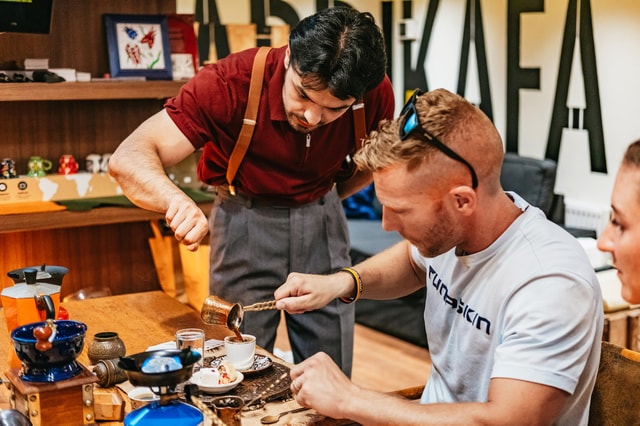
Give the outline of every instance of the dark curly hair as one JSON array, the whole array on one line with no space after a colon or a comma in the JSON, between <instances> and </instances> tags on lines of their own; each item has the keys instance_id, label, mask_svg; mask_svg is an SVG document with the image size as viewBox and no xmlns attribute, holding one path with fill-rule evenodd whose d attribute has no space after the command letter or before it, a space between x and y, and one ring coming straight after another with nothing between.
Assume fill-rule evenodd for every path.
<instances>
[{"instance_id":1,"label":"dark curly hair","mask_svg":"<svg viewBox=\"0 0 640 426\"><path fill-rule=\"evenodd\" d=\"M383 80L386 70L386 54L383 36L372 15L367 12L360 12L350 7L341 6L322 10L302 20L294 27L289 36L290 64L301 75L304 86L314 90L328 90L338 99L354 98L359 99L368 91L374 88Z\"/></svg>"}]
</instances>

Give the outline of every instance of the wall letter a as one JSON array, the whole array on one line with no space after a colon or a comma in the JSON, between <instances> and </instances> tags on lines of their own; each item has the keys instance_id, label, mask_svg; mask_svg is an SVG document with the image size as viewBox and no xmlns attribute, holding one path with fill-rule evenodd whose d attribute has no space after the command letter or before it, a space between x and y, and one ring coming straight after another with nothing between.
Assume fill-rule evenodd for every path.
<instances>
[{"instance_id":1,"label":"wall letter a","mask_svg":"<svg viewBox=\"0 0 640 426\"><path fill-rule=\"evenodd\" d=\"M571 117L567 104L571 72L583 72L586 107L584 111L584 122L583 126L588 132L591 171L606 173L607 171L598 81L590 4L589 0L569 0L557 84L549 135L545 157L558 161L563 128L573 128L580 127L575 123L580 121L579 116L582 111L578 109L573 109ZM582 70L572 70L572 61L574 53L576 34L578 38ZM579 20L577 13L579 3Z\"/></svg>"}]
</instances>

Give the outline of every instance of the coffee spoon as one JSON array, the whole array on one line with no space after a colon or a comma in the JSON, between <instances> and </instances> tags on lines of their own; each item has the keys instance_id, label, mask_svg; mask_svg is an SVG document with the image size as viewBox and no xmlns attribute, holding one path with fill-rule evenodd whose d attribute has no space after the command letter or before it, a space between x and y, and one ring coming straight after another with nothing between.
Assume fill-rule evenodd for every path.
<instances>
[{"instance_id":1,"label":"coffee spoon","mask_svg":"<svg viewBox=\"0 0 640 426\"><path fill-rule=\"evenodd\" d=\"M263 424L273 424L278 422L282 416L287 414L291 414L304 411L310 409L307 407L302 407L295 409L281 412L276 415L268 415L261 418L260 421Z\"/></svg>"}]
</instances>

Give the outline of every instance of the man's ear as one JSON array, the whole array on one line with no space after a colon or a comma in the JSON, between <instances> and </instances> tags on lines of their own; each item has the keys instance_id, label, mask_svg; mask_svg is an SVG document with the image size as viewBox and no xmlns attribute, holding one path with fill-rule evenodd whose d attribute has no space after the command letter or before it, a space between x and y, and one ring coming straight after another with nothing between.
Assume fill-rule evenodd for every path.
<instances>
[{"instance_id":1,"label":"man's ear","mask_svg":"<svg viewBox=\"0 0 640 426\"><path fill-rule=\"evenodd\" d=\"M455 208L463 215L468 216L475 212L477 204L477 193L470 186L462 185L453 188L450 192L453 198L455 204Z\"/></svg>"},{"instance_id":2,"label":"man's ear","mask_svg":"<svg viewBox=\"0 0 640 426\"><path fill-rule=\"evenodd\" d=\"M284 63L285 69L288 69L290 61L290 49L288 45L285 54Z\"/></svg>"}]
</instances>

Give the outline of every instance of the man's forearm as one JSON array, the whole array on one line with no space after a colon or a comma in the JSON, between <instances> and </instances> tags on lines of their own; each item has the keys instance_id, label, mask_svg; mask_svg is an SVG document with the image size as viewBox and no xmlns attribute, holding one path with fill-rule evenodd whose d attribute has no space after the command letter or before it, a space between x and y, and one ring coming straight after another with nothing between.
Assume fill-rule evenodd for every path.
<instances>
[{"instance_id":1,"label":"man's forearm","mask_svg":"<svg viewBox=\"0 0 640 426\"><path fill-rule=\"evenodd\" d=\"M363 290L360 298L385 300L405 296L417 290L425 285L425 281L421 273L417 274L411 261L410 244L404 240L376 255L365 260L354 267L361 276Z\"/></svg>"},{"instance_id":2,"label":"man's forearm","mask_svg":"<svg viewBox=\"0 0 640 426\"><path fill-rule=\"evenodd\" d=\"M344 182L336 184L337 191L340 198L344 199L356 193L365 187L372 182L372 174L369 172L364 172L358 171L355 175L348 180Z\"/></svg>"}]
</instances>

